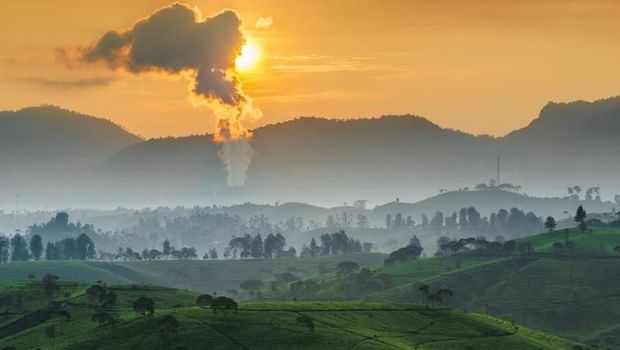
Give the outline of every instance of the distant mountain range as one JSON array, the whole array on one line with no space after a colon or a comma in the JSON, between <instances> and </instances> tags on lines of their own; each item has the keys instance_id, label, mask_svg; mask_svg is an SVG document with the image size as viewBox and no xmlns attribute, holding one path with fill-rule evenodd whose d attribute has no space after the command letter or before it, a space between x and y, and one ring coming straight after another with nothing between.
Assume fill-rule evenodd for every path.
<instances>
[{"instance_id":1,"label":"distant mountain range","mask_svg":"<svg viewBox=\"0 0 620 350\"><path fill-rule=\"evenodd\" d=\"M0 206L12 209L17 192L26 206L42 208L90 206L100 207L257 202L268 203L295 201L330 206L361 199L376 203L388 202L398 198L412 203L433 195L440 189L452 190L485 182L495 176L496 156L501 155L502 180L520 185L529 194L562 196L569 185L600 186L605 197L620 192L616 177L620 170L620 97L591 102L549 103L530 124L503 137L476 136L440 127L424 118L415 116L385 116L373 119L331 120L316 118L301 118L256 129L252 145L257 153L250 167L246 187L226 188L226 174L218 154L219 146L213 143L210 135L143 140L108 121L49 106L27 108L12 112L0 112Z\"/></svg>"}]
</instances>

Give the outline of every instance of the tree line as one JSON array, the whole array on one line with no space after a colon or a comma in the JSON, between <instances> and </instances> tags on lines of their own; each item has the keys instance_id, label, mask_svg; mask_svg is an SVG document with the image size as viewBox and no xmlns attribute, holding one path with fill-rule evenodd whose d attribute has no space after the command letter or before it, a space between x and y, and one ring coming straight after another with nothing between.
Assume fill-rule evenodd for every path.
<instances>
[{"instance_id":1,"label":"tree line","mask_svg":"<svg viewBox=\"0 0 620 350\"><path fill-rule=\"evenodd\" d=\"M5 263L9 261L17 261L40 260L43 258L47 260L86 260L96 258L95 244L89 236L85 234L81 234L76 238L69 237L55 242L48 242L44 249L42 237L37 234L32 235L28 241L25 236L18 233L9 238L0 235L0 262Z\"/></svg>"},{"instance_id":2,"label":"tree line","mask_svg":"<svg viewBox=\"0 0 620 350\"><path fill-rule=\"evenodd\" d=\"M314 237L313 237L308 245L304 244L302 247L301 254L302 257L309 256L328 255L347 254L345 253L370 252L372 249L372 244L368 242L360 243L359 240L348 237L344 230L340 230L331 234L324 234L320 236L320 246L316 241Z\"/></svg>"},{"instance_id":3,"label":"tree line","mask_svg":"<svg viewBox=\"0 0 620 350\"><path fill-rule=\"evenodd\" d=\"M418 224L409 216L404 220L402 213L397 213L394 217L390 214L386 214L386 228L391 229L416 229L439 234L444 233L454 234L458 233L467 234L506 234L511 236L526 233L540 231L543 227L543 220L531 211L527 213L517 208L513 208L509 210L501 209L487 217L483 217L475 207L465 207L446 216L443 212L437 211L430 220L426 214L421 215L421 222Z\"/></svg>"}]
</instances>

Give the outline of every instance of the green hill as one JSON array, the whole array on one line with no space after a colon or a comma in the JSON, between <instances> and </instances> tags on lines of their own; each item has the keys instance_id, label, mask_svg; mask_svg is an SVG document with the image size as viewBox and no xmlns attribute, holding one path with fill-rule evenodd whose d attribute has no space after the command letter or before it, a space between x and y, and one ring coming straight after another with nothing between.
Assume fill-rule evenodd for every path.
<instances>
[{"instance_id":1,"label":"green hill","mask_svg":"<svg viewBox=\"0 0 620 350\"><path fill-rule=\"evenodd\" d=\"M562 336L578 339L603 347L619 348L620 344L620 281L620 254L613 249L620 245L620 229L597 229L584 231L565 230L542 234L522 239L520 243L529 242L533 245L534 253L522 257L518 252L509 256L468 251L447 257L427 258L381 267L371 272L373 276L390 275L391 284L385 289L362 288L366 286L355 281L355 277L341 277L334 275L314 278L319 282L320 290L316 295L316 299L339 298L343 300L386 300L402 302L422 302L426 300L418 288L424 284L429 285L431 291L447 288L455 294L447 299L447 305L478 312L484 312L498 317Z\"/></svg>"},{"instance_id":2,"label":"green hill","mask_svg":"<svg viewBox=\"0 0 620 350\"><path fill-rule=\"evenodd\" d=\"M24 280L31 274L38 278L50 273L59 276L61 280L98 281L109 283L142 283L179 288L184 288L198 292L225 292L231 289L238 289L240 282L249 279L271 280L278 274L289 272L302 279L317 274L320 266L324 270L333 271L339 262L347 260L355 261L362 266L372 266L381 264L386 255L375 253L359 253L328 256L322 256L303 258L284 258L269 260L199 260L118 262L47 261L27 262L17 262L0 265L0 281Z\"/></svg>"},{"instance_id":3,"label":"green hill","mask_svg":"<svg viewBox=\"0 0 620 350\"><path fill-rule=\"evenodd\" d=\"M0 347L12 347L17 350L28 349L284 349L496 349L576 349L579 345L567 340L523 327L488 316L443 308L409 304L344 302L336 303L301 302L266 302L240 303L238 313L214 313L211 309L194 306L195 294L175 289L143 286L113 286L104 288L117 294L116 303L104 309L84 293L87 284L63 284L52 300L43 291L41 282L23 282L0 285L0 295L26 295L27 303L19 310L7 305L5 315L11 313L13 317L0 320ZM148 297L154 302L155 311L152 317L139 315L130 308L131 302L142 296ZM116 320L113 324L100 324L91 320L92 314L103 309ZM60 310L71 317L55 317L53 310ZM178 324L164 323L171 315ZM306 323L298 323L301 316ZM47 305L40 300L51 300Z\"/></svg>"}]
</instances>

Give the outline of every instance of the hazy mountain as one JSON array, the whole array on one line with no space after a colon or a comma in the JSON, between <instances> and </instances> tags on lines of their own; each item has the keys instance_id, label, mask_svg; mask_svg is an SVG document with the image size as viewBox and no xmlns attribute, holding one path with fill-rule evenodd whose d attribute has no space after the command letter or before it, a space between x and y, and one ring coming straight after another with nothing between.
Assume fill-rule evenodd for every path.
<instances>
[{"instance_id":1,"label":"hazy mountain","mask_svg":"<svg viewBox=\"0 0 620 350\"><path fill-rule=\"evenodd\" d=\"M379 118L343 121L314 118L303 118L255 129L253 144L256 154L249 169L247 185L242 188L226 188L223 167L217 153L219 146L213 144L209 135L184 138L173 138L147 141L120 151L105 164L104 178L113 182L112 187L122 188L122 195L132 202L149 194L154 201L161 200L162 191L168 192L178 199L182 196L191 203L234 203L248 200L258 202L297 201L331 206L361 198L383 201L401 196L416 200L436 192L437 188L456 183L450 179L458 178L461 184L488 178L483 169L488 169L489 177L493 172L495 159L494 140L488 137L477 137L453 130L443 129L423 118L412 116L387 116ZM164 196L175 203L174 198Z\"/></svg>"},{"instance_id":2,"label":"hazy mountain","mask_svg":"<svg viewBox=\"0 0 620 350\"><path fill-rule=\"evenodd\" d=\"M39 198L43 192L61 197L64 190L72 190L76 180L85 176L94 167L103 162L116 152L130 145L142 141L140 138L126 131L108 120L85 115L51 106L25 108L17 111L5 111L0 113L0 203L14 205L15 195L20 192L24 200Z\"/></svg>"},{"instance_id":3,"label":"hazy mountain","mask_svg":"<svg viewBox=\"0 0 620 350\"><path fill-rule=\"evenodd\" d=\"M29 125L3 132L11 136L13 141L2 140L5 167L23 168L24 164L54 164L81 176L84 181L72 183L76 191L67 191L63 205L129 206L258 202L267 203L296 201L331 207L359 199L367 199L374 203L384 203L399 198L403 201L415 202L436 194L440 188L453 190L487 181L495 176L496 155L502 156L502 180L521 185L528 194L563 196L567 185L600 186L608 197L620 190L612 174L619 172L620 97L592 102L549 103L529 125L504 137L476 136L440 127L419 116L386 116L374 119L332 120L317 118L301 118L256 129L252 143L256 154L250 167L246 187L226 188L224 168L218 154L219 146L213 143L210 135L157 139L140 142L138 138L103 120L77 115L55 108L32 108L0 114L3 120L16 120ZM4 183L27 180L5 177ZM81 171L89 167L93 172Z\"/></svg>"}]
</instances>

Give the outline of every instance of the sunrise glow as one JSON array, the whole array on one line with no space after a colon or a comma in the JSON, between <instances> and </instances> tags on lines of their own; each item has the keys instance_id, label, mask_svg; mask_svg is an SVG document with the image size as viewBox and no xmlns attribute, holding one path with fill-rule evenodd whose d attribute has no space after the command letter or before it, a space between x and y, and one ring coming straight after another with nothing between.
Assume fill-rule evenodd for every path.
<instances>
[{"instance_id":1,"label":"sunrise glow","mask_svg":"<svg viewBox=\"0 0 620 350\"><path fill-rule=\"evenodd\" d=\"M243 71L251 69L255 67L258 62L260 58L260 51L257 45L253 41L247 40L242 49L240 55L236 57L235 63L237 70Z\"/></svg>"}]
</instances>

